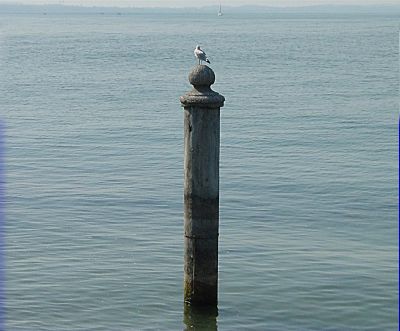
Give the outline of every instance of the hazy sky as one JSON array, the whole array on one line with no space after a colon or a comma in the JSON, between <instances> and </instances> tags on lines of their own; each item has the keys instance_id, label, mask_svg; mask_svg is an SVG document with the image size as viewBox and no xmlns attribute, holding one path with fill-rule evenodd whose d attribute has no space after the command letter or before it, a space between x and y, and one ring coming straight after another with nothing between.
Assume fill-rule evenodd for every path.
<instances>
[{"instance_id":1,"label":"hazy sky","mask_svg":"<svg viewBox=\"0 0 400 331\"><path fill-rule=\"evenodd\" d=\"M228 6L248 5L252 4L256 5L275 6L300 6L307 5L332 4L371 5L375 4L379 5L388 4L400 4L399 0L395 1L391 0L224 0L158 0L0 0L0 3L13 3L36 4L57 4L74 5L97 6L125 6L150 7L154 6L171 7L181 7L198 6L217 5L220 3L224 6Z\"/></svg>"}]
</instances>

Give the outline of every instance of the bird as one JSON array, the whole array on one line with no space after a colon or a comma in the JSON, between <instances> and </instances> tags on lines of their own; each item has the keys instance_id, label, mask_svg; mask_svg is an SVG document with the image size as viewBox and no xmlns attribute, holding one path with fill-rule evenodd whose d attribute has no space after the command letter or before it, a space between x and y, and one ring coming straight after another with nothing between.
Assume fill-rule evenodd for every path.
<instances>
[{"instance_id":1,"label":"bird","mask_svg":"<svg viewBox=\"0 0 400 331\"><path fill-rule=\"evenodd\" d=\"M201 49L199 45L197 45L194 51L195 57L199 60L199 64L201 64L201 61L204 61L210 64L210 62L206 55L206 53L202 50Z\"/></svg>"}]
</instances>

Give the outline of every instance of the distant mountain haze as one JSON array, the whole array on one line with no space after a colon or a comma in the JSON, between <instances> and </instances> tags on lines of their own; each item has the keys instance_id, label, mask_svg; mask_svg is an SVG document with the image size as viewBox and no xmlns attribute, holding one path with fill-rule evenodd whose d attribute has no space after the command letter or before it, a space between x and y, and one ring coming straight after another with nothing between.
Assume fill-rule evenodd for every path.
<instances>
[{"instance_id":1,"label":"distant mountain haze","mask_svg":"<svg viewBox=\"0 0 400 331\"><path fill-rule=\"evenodd\" d=\"M112 2L102 1L55 1L53 2L49 1L45 4L40 4L40 0L34 0L15 3L0 0L0 13L32 13L45 11L48 13L65 13L86 12L93 13L98 12L111 13L115 12L122 13L150 12L159 13L177 12L198 13L215 13L219 7L219 3L214 3L210 5L210 1L201 2L186 2L184 6L169 7L165 5L174 2L150 1L146 3L139 1L116 1ZM248 5L240 5L232 6L232 2L231 4L224 6L222 2L222 10L225 14L234 13L256 13L260 14L265 13L308 13L313 14L318 13L363 14L387 14L393 16L400 15L400 4L394 4L346 5L322 5L286 6ZM157 6L148 6L152 2L160 4ZM239 3L239 1L233 1L233 3ZM136 6L132 5L135 2Z\"/></svg>"},{"instance_id":2,"label":"distant mountain haze","mask_svg":"<svg viewBox=\"0 0 400 331\"><path fill-rule=\"evenodd\" d=\"M253 1L241 0L220 1L212 0L204 0L200 2L192 0L117 0L113 1L107 0L22 0L16 1L0 0L0 4L4 3L8 4L13 3L32 5L41 5L58 4L80 6L96 6L119 7L196 7L216 5L229 6L235 6L254 5L263 6L292 7L316 5L395 5L399 5L399 1L384 0L378 1L380 0L251 0Z\"/></svg>"}]
</instances>

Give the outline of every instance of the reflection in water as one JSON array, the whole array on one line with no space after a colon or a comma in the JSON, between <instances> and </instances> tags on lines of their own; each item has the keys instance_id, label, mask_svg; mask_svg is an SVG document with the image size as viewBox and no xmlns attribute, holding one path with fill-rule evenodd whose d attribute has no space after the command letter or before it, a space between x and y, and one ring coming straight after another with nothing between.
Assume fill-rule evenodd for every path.
<instances>
[{"instance_id":1,"label":"reflection in water","mask_svg":"<svg viewBox=\"0 0 400 331\"><path fill-rule=\"evenodd\" d=\"M193 307L186 303L184 305L184 322L185 326L184 331L190 331L194 330L199 331L217 331L217 322L218 310L217 306L207 307Z\"/></svg>"}]
</instances>

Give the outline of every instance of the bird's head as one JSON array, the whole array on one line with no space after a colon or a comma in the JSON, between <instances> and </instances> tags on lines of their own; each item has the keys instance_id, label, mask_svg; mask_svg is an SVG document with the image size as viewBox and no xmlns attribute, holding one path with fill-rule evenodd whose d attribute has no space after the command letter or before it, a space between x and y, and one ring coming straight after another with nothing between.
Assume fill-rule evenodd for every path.
<instances>
[{"instance_id":1,"label":"bird's head","mask_svg":"<svg viewBox=\"0 0 400 331\"><path fill-rule=\"evenodd\" d=\"M198 46L197 44L196 49L199 50L200 48L199 44Z\"/></svg>"}]
</instances>

